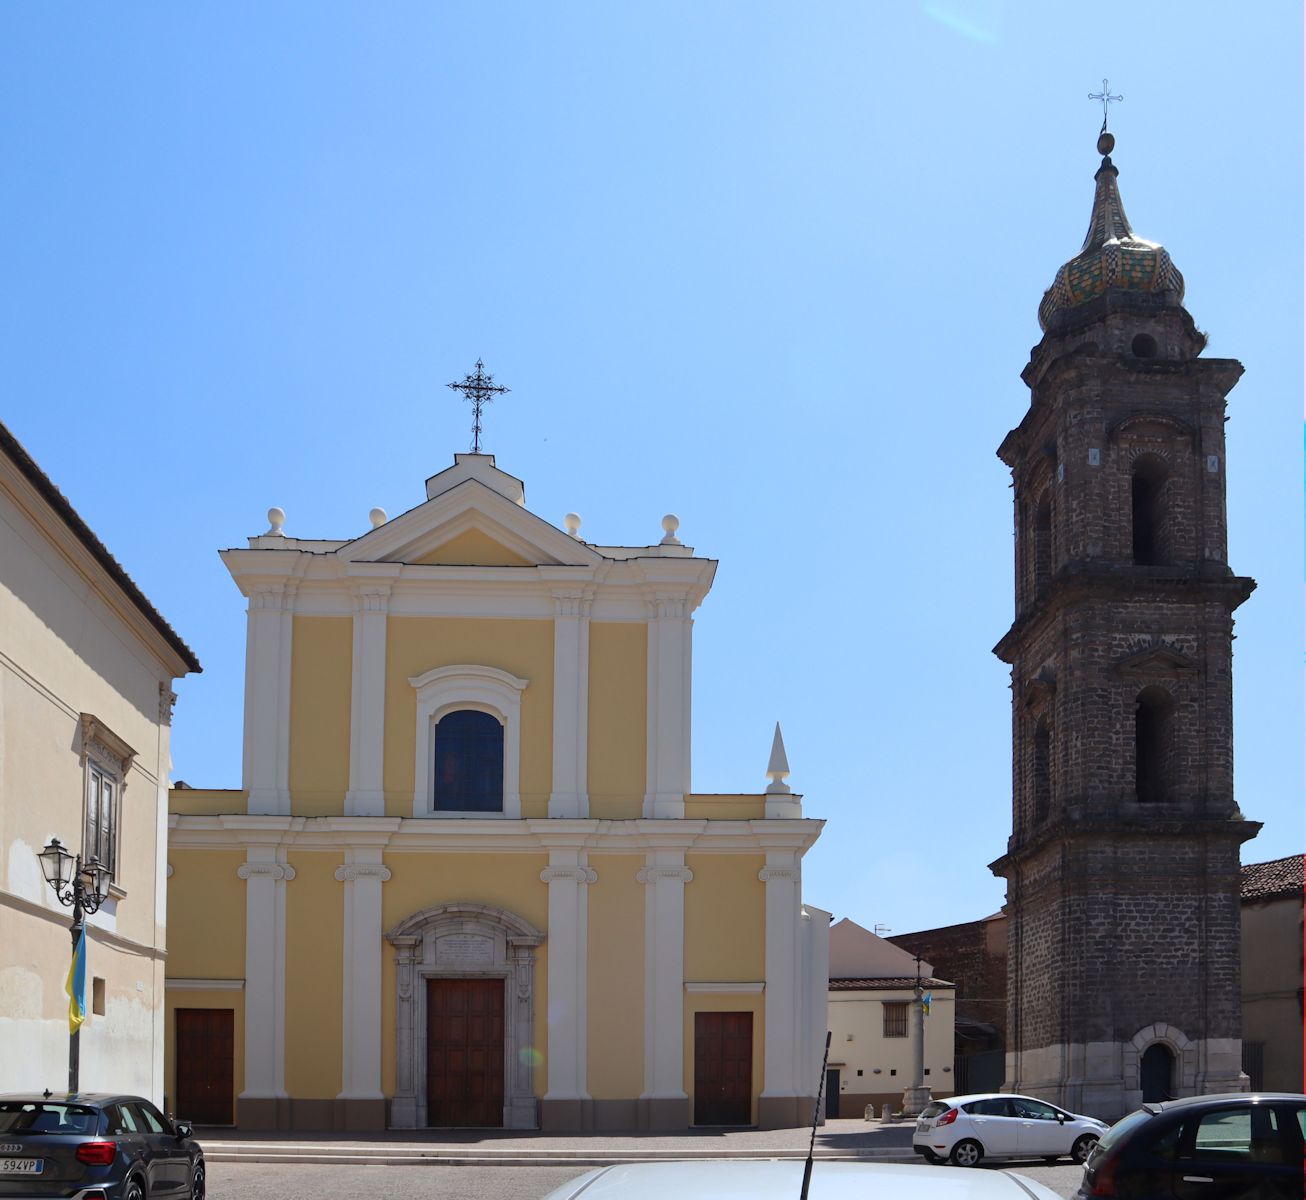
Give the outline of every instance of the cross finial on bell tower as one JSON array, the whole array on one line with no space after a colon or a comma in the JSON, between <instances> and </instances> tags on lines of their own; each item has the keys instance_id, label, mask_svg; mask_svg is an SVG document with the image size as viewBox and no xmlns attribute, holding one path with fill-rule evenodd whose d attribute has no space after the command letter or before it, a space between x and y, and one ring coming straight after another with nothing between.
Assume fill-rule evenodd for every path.
<instances>
[{"instance_id":1,"label":"cross finial on bell tower","mask_svg":"<svg viewBox=\"0 0 1306 1200\"><path fill-rule=\"evenodd\" d=\"M1107 129L1109 110L1109 103L1114 102L1122 102L1124 98L1121 94L1111 95L1108 81L1105 77L1102 82L1102 92L1088 94L1089 100L1100 101L1103 106L1104 117L1101 132L1106 133Z\"/></svg>"},{"instance_id":2,"label":"cross finial on bell tower","mask_svg":"<svg viewBox=\"0 0 1306 1200\"><path fill-rule=\"evenodd\" d=\"M483 363L478 357L474 374L467 374L462 381L449 383L449 388L463 392L465 399L471 401L474 415L472 453L481 454L481 422L483 405L492 401L495 395L511 391L507 387L493 384L493 376L483 371Z\"/></svg>"}]
</instances>

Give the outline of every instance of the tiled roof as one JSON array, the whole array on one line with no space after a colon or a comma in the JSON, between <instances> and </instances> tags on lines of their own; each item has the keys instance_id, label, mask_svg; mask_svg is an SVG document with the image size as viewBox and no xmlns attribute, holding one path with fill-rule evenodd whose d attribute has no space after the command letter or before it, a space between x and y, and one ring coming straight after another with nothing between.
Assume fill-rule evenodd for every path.
<instances>
[{"instance_id":1,"label":"tiled roof","mask_svg":"<svg viewBox=\"0 0 1306 1200\"><path fill-rule=\"evenodd\" d=\"M915 976L907 977L853 978L830 979L829 984L830 990L891 990L914 989L917 981ZM920 981L922 986L930 988L951 988L956 986L950 982L933 978L924 978Z\"/></svg>"},{"instance_id":2,"label":"tiled roof","mask_svg":"<svg viewBox=\"0 0 1306 1200\"><path fill-rule=\"evenodd\" d=\"M1243 865L1241 869L1241 896L1243 900L1253 900L1292 895L1300 896L1303 892L1303 854L1296 854L1268 862Z\"/></svg>"},{"instance_id":3,"label":"tiled roof","mask_svg":"<svg viewBox=\"0 0 1306 1200\"><path fill-rule=\"evenodd\" d=\"M6 426L0 423L0 450L8 456L19 470L116 584L131 603L136 607L180 658L190 672L201 672L201 667L194 653L148 600L127 573L74 509L67 499L35 462Z\"/></svg>"}]
</instances>

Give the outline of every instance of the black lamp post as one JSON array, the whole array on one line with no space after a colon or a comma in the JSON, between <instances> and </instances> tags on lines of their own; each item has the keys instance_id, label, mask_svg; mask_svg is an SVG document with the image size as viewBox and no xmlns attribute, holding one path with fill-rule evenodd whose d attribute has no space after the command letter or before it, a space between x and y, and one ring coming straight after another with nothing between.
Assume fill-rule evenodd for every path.
<instances>
[{"instance_id":1,"label":"black lamp post","mask_svg":"<svg viewBox=\"0 0 1306 1200\"><path fill-rule=\"evenodd\" d=\"M74 855L62 845L57 838L52 838L50 842L38 855L45 880L53 889L61 904L73 907L73 919L70 927L73 950L75 954L84 927L86 915L97 911L108 895L109 872L94 855L84 863L80 855ZM72 1093L79 1091L79 1043L80 1027L70 1032L68 1091Z\"/></svg>"}]
</instances>

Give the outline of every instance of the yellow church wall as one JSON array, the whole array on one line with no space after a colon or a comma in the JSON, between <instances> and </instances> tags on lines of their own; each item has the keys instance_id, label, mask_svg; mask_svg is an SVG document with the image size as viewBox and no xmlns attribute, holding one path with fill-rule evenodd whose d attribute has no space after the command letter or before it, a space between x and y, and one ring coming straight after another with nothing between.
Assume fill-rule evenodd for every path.
<instances>
[{"instance_id":1,"label":"yellow church wall","mask_svg":"<svg viewBox=\"0 0 1306 1200\"><path fill-rule=\"evenodd\" d=\"M183 815L214 815L244 813L247 809L248 793L242 789L212 789L174 788L169 791L168 812Z\"/></svg>"},{"instance_id":2,"label":"yellow church wall","mask_svg":"<svg viewBox=\"0 0 1306 1200\"><path fill-rule=\"evenodd\" d=\"M523 817L547 817L552 777L553 625L552 621L464 618L391 617L387 624L386 703L384 781L387 815L412 817L415 748L416 694L408 680L435 668L459 664L497 667L529 682L521 697L521 759L520 788Z\"/></svg>"},{"instance_id":3,"label":"yellow church wall","mask_svg":"<svg viewBox=\"0 0 1306 1200\"><path fill-rule=\"evenodd\" d=\"M338 815L344 812L344 797L349 785L349 759L353 621L347 617L294 617L291 662L291 695L289 737L289 786L294 814L307 816Z\"/></svg>"},{"instance_id":4,"label":"yellow church wall","mask_svg":"<svg viewBox=\"0 0 1306 1200\"><path fill-rule=\"evenodd\" d=\"M166 972L167 978L244 979L245 970L245 910L246 882L237 877L237 870L247 860L244 851L170 849L167 859L175 872L168 881L168 929L174 934L169 938Z\"/></svg>"},{"instance_id":5,"label":"yellow church wall","mask_svg":"<svg viewBox=\"0 0 1306 1200\"><path fill-rule=\"evenodd\" d=\"M436 565L492 566L536 566L534 562L513 551L479 529L471 528L451 538L431 552L412 560L415 564Z\"/></svg>"},{"instance_id":6,"label":"yellow church wall","mask_svg":"<svg viewBox=\"0 0 1306 1200\"><path fill-rule=\"evenodd\" d=\"M287 858L297 875L285 888L286 919L285 1002L285 1086L292 1097L307 1099L332 1099L339 1094L342 1084L343 927L344 885L333 876L342 859L339 852L293 852Z\"/></svg>"},{"instance_id":7,"label":"yellow church wall","mask_svg":"<svg viewBox=\"0 0 1306 1200\"><path fill-rule=\"evenodd\" d=\"M695 1095L694 1042L696 1012L749 1012L753 1013L752 1028L752 1068L750 1122L757 1123L757 1099L765 1084L763 1073L765 1038L764 1015L764 996L760 993L738 994L687 993L684 999L684 1043L683 1074L684 1086L689 1096L689 1107L692 1114Z\"/></svg>"},{"instance_id":8,"label":"yellow church wall","mask_svg":"<svg viewBox=\"0 0 1306 1200\"><path fill-rule=\"evenodd\" d=\"M178 1009L227 1009L233 1011L233 1109L235 1100L244 1089L244 990L211 989L203 990L168 990L165 994L164 1089L167 1100L166 1111L182 1120L191 1120L191 1114L176 1109L176 1032L176 1013Z\"/></svg>"},{"instance_id":9,"label":"yellow church wall","mask_svg":"<svg viewBox=\"0 0 1306 1200\"><path fill-rule=\"evenodd\" d=\"M588 1090L595 1099L629 1099L643 1092L644 955L644 886L635 877L644 864L643 855L590 855L589 864L598 875L598 881L590 886L588 901Z\"/></svg>"},{"instance_id":10,"label":"yellow church wall","mask_svg":"<svg viewBox=\"0 0 1306 1200\"><path fill-rule=\"evenodd\" d=\"M590 622L589 671L588 787L591 817L618 820L641 818L646 775L647 627L642 622Z\"/></svg>"},{"instance_id":11,"label":"yellow church wall","mask_svg":"<svg viewBox=\"0 0 1306 1200\"><path fill-rule=\"evenodd\" d=\"M730 820L759 820L765 818L765 794L690 794L685 797L685 819Z\"/></svg>"},{"instance_id":12,"label":"yellow church wall","mask_svg":"<svg viewBox=\"0 0 1306 1200\"><path fill-rule=\"evenodd\" d=\"M418 854L387 854L384 860L393 875L383 888L383 928L389 930L409 916L439 904L457 902L484 904L511 912L547 935L548 913L548 889L539 876L548 864L548 854L442 854L426 852ZM382 1091L393 1096L395 1088L396 1006L396 975L393 946L386 940L383 951L382 986ZM547 939L535 949L533 1048L539 1055L534 1076L536 1094L542 1097L547 1089L547 982L548 962Z\"/></svg>"},{"instance_id":13,"label":"yellow church wall","mask_svg":"<svg viewBox=\"0 0 1306 1200\"><path fill-rule=\"evenodd\" d=\"M755 982L765 979L765 885L757 879L765 864L765 855L720 855L688 854L685 863L693 871L693 881L685 887L685 926L684 969L686 982Z\"/></svg>"}]
</instances>

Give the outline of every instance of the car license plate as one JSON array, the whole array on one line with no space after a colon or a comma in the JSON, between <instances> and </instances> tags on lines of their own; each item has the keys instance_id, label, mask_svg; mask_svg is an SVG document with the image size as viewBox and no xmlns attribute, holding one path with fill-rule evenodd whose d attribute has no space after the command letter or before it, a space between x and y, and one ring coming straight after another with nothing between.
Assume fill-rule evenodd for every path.
<instances>
[{"instance_id":1,"label":"car license plate","mask_svg":"<svg viewBox=\"0 0 1306 1200\"><path fill-rule=\"evenodd\" d=\"M41 1174L43 1169L43 1160L38 1158L5 1158L0 1160L0 1174Z\"/></svg>"}]
</instances>

